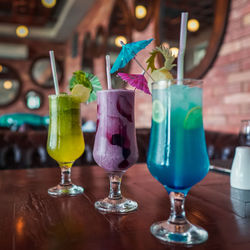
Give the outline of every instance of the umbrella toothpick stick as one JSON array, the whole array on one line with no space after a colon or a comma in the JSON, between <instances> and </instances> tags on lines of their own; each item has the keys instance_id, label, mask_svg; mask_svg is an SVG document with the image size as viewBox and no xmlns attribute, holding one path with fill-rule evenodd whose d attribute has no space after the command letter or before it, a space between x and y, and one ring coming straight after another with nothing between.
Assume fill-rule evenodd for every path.
<instances>
[{"instance_id":1,"label":"umbrella toothpick stick","mask_svg":"<svg viewBox=\"0 0 250 250\"><path fill-rule=\"evenodd\" d=\"M151 75L147 72L141 64L136 58L137 57L132 58L135 60L138 65L142 68L146 75L147 74L154 82L154 80Z\"/></svg>"},{"instance_id":2,"label":"umbrella toothpick stick","mask_svg":"<svg viewBox=\"0 0 250 250\"><path fill-rule=\"evenodd\" d=\"M154 79L152 77L141 64L136 58L136 56L133 52L134 58L133 58L135 61L147 75L154 81ZM123 46L126 44L121 40L120 39L120 44Z\"/></svg>"}]
</instances>

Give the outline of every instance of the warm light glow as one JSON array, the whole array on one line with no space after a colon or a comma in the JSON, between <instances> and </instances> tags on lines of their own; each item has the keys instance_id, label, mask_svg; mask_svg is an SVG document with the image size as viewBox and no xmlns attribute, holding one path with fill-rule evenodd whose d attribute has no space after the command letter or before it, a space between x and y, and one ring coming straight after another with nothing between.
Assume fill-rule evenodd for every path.
<instances>
[{"instance_id":1,"label":"warm light glow","mask_svg":"<svg viewBox=\"0 0 250 250\"><path fill-rule=\"evenodd\" d=\"M17 27L16 30L16 34L17 36L22 38L26 37L29 33L28 27L23 25L21 25Z\"/></svg>"},{"instance_id":2,"label":"warm light glow","mask_svg":"<svg viewBox=\"0 0 250 250\"><path fill-rule=\"evenodd\" d=\"M121 43L119 42L122 41L125 45L127 43L127 39L123 36L117 36L115 39L115 45L118 47L122 47Z\"/></svg>"},{"instance_id":3,"label":"warm light glow","mask_svg":"<svg viewBox=\"0 0 250 250\"><path fill-rule=\"evenodd\" d=\"M164 48L168 48L169 50L170 46L167 42L163 42L162 45Z\"/></svg>"},{"instance_id":4,"label":"warm light glow","mask_svg":"<svg viewBox=\"0 0 250 250\"><path fill-rule=\"evenodd\" d=\"M4 66L0 65L0 74L3 70L3 67Z\"/></svg>"},{"instance_id":5,"label":"warm light glow","mask_svg":"<svg viewBox=\"0 0 250 250\"><path fill-rule=\"evenodd\" d=\"M179 57L178 56L179 49L175 47L171 47L173 48L170 48L170 51L175 58Z\"/></svg>"},{"instance_id":6,"label":"warm light glow","mask_svg":"<svg viewBox=\"0 0 250 250\"><path fill-rule=\"evenodd\" d=\"M146 7L142 5L138 5L137 7L136 5L135 11L135 15L137 19L142 19L147 15L147 11Z\"/></svg>"},{"instance_id":7,"label":"warm light glow","mask_svg":"<svg viewBox=\"0 0 250 250\"><path fill-rule=\"evenodd\" d=\"M199 28L199 21L195 19L191 19L187 22L189 23L187 25L188 31L192 32L196 32Z\"/></svg>"},{"instance_id":8,"label":"warm light glow","mask_svg":"<svg viewBox=\"0 0 250 250\"><path fill-rule=\"evenodd\" d=\"M18 235L22 235L23 234L24 226L24 222L23 217L19 217L16 224L16 231Z\"/></svg>"},{"instance_id":9,"label":"warm light glow","mask_svg":"<svg viewBox=\"0 0 250 250\"><path fill-rule=\"evenodd\" d=\"M8 90L11 89L13 85L11 81L7 80L3 83L3 87Z\"/></svg>"},{"instance_id":10,"label":"warm light glow","mask_svg":"<svg viewBox=\"0 0 250 250\"><path fill-rule=\"evenodd\" d=\"M56 4L56 0L41 0L42 3L44 7L49 8L51 8L55 6Z\"/></svg>"}]
</instances>

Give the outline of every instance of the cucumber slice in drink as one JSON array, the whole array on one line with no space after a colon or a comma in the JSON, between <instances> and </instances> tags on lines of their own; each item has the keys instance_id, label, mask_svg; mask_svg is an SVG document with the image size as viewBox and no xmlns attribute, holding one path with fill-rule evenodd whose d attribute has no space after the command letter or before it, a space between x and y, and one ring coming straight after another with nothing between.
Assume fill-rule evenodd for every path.
<instances>
[{"instance_id":1,"label":"cucumber slice in drink","mask_svg":"<svg viewBox=\"0 0 250 250\"><path fill-rule=\"evenodd\" d=\"M79 102L86 102L88 99L90 95L91 89L89 88L87 88L81 84L76 84L73 88L71 92L72 96L74 96L75 99Z\"/></svg>"},{"instance_id":2,"label":"cucumber slice in drink","mask_svg":"<svg viewBox=\"0 0 250 250\"><path fill-rule=\"evenodd\" d=\"M165 119L165 113L166 115L165 109L163 105L159 100L155 100L154 102L153 100L152 116L153 120L158 123L160 123L164 121Z\"/></svg>"},{"instance_id":3,"label":"cucumber slice in drink","mask_svg":"<svg viewBox=\"0 0 250 250\"><path fill-rule=\"evenodd\" d=\"M200 106L196 106L191 109L190 109L185 118L184 123L184 129L190 130L191 129L196 129L202 126L203 122L202 121L202 108Z\"/></svg>"}]
</instances>

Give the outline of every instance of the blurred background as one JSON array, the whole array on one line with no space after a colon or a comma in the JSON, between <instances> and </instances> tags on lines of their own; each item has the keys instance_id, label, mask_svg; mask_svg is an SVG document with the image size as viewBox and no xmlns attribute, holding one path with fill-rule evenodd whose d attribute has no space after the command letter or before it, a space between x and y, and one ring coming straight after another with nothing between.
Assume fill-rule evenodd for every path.
<instances>
[{"instance_id":1,"label":"blurred background","mask_svg":"<svg viewBox=\"0 0 250 250\"><path fill-rule=\"evenodd\" d=\"M0 114L17 113L30 113L42 115L48 115L48 94L53 93L53 84L48 55L48 50L54 50L56 54L58 75L61 91L67 91L68 82L73 72L80 69L97 74L105 89L106 85L104 54L109 53L113 63L120 50L117 39L124 39L128 42L151 38L155 38L154 42L143 51L139 53L138 58L144 65L149 52L154 47L162 43L178 54L178 47L180 20L180 12L189 11L187 51L185 58L185 67L186 77L203 78L205 82L204 87L204 120L206 129L220 131L238 133L240 120L249 118L250 112L250 61L248 56L250 33L250 3L246 0L204 0L200 1L188 0L159 0L153 1L139 0L0 0ZM151 109L150 97L137 91L136 120L137 127L150 127ZM83 108L82 114L85 120L96 120L95 103ZM135 63L131 62L124 70L131 73L141 72ZM123 87L124 83L113 75L113 87Z\"/></svg>"},{"instance_id":2,"label":"blurred background","mask_svg":"<svg viewBox=\"0 0 250 250\"><path fill-rule=\"evenodd\" d=\"M105 55L109 53L113 64L120 50L119 40L130 42L146 39L154 38L153 42L136 57L146 67L145 62L152 48L161 44L172 49L172 53L178 54L180 21L180 15L183 10L189 12L187 47L185 58L185 78L204 78L204 124L207 131L222 133L238 134L241 120L250 119L250 1L244 0L145 0L0 0L0 125L2 131L7 130L23 132L29 130L35 131L42 130L46 131L48 120L48 95L54 93L53 83L50 66L48 50L55 50L57 70L61 92L68 92L68 84L73 72L80 69L93 73L98 76L104 88L106 88L105 63ZM136 90L136 128L147 129L151 127L151 97ZM83 104L82 117L86 124L86 130L93 131L96 118L96 102L87 105ZM122 71L132 73L141 73L140 69L132 60ZM112 82L113 88L122 88L127 86L113 74ZM157 58L157 63L162 65L162 58ZM173 75L177 69L173 69ZM45 144L46 139L41 144Z\"/></svg>"}]
</instances>

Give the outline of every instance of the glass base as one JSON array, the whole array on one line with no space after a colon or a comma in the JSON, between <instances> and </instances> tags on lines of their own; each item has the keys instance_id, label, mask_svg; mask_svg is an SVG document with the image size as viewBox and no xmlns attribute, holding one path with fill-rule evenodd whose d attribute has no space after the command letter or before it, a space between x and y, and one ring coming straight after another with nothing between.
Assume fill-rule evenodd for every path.
<instances>
[{"instance_id":1,"label":"glass base","mask_svg":"<svg viewBox=\"0 0 250 250\"><path fill-rule=\"evenodd\" d=\"M104 213L108 213L125 214L134 211L138 208L138 206L137 202L134 201L123 197L122 199L111 199L107 197L105 199L95 202L95 208Z\"/></svg>"},{"instance_id":2,"label":"glass base","mask_svg":"<svg viewBox=\"0 0 250 250\"><path fill-rule=\"evenodd\" d=\"M187 221L183 224L174 224L168 221L163 221L155 223L151 226L150 230L153 235L164 243L168 242L169 243L173 243L189 245L199 244L205 242L208 238L208 233L203 228L199 227L193 225Z\"/></svg>"},{"instance_id":3,"label":"glass base","mask_svg":"<svg viewBox=\"0 0 250 250\"><path fill-rule=\"evenodd\" d=\"M74 196L80 194L82 194L84 192L84 188L81 187L73 184L69 185L60 185L60 184L56 186L51 188L48 190L48 194L52 195L53 196Z\"/></svg>"}]
</instances>

